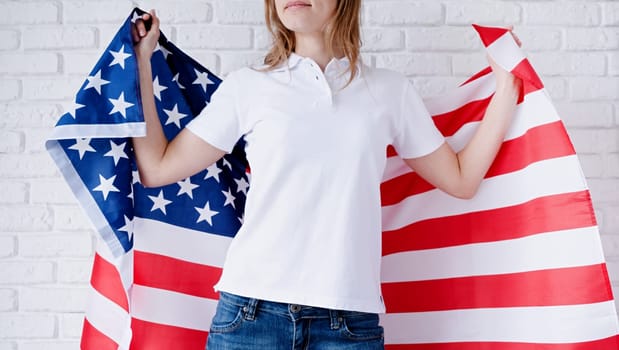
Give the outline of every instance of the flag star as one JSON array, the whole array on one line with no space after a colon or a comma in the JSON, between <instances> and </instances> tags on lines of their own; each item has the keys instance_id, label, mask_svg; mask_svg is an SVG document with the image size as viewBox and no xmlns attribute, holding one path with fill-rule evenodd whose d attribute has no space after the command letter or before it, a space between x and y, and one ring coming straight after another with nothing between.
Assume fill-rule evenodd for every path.
<instances>
[{"instance_id":1,"label":"flag star","mask_svg":"<svg viewBox=\"0 0 619 350\"><path fill-rule=\"evenodd\" d=\"M114 164L117 165L119 160L122 158L130 159L124 151L125 146L127 142L121 143L123 144L118 145L111 141L110 142L111 150L104 155L104 156L113 157L114 161Z\"/></svg>"},{"instance_id":2,"label":"flag star","mask_svg":"<svg viewBox=\"0 0 619 350\"><path fill-rule=\"evenodd\" d=\"M177 84L180 89L185 89L185 87L180 83L179 78L179 74L181 73L177 73L173 78L172 80Z\"/></svg>"},{"instance_id":3,"label":"flag star","mask_svg":"<svg viewBox=\"0 0 619 350\"><path fill-rule=\"evenodd\" d=\"M201 85L204 91L206 92L207 88L208 85L213 84L215 83L208 78L208 74L204 72L201 72L194 68L197 77L193 84L197 84Z\"/></svg>"},{"instance_id":4,"label":"flag star","mask_svg":"<svg viewBox=\"0 0 619 350\"><path fill-rule=\"evenodd\" d=\"M110 192L120 192L120 190L113 185L113 183L116 177L116 174L111 177L107 179L100 174L99 175L100 184L92 190L94 191L98 191L103 193L102 194L105 201Z\"/></svg>"},{"instance_id":5,"label":"flag star","mask_svg":"<svg viewBox=\"0 0 619 350\"><path fill-rule=\"evenodd\" d=\"M67 148L78 151L80 160L82 159L86 152L97 152L94 148L90 146L90 143L91 139L89 138L78 138L80 139L76 139L76 144L73 145Z\"/></svg>"},{"instance_id":6,"label":"flag star","mask_svg":"<svg viewBox=\"0 0 619 350\"><path fill-rule=\"evenodd\" d=\"M161 51L164 56L164 59L167 59L168 55L172 54L171 53L171 52L167 50L167 49L163 47L158 43L157 43L156 47L155 47L153 52L160 51Z\"/></svg>"},{"instance_id":7,"label":"flag star","mask_svg":"<svg viewBox=\"0 0 619 350\"><path fill-rule=\"evenodd\" d=\"M217 214L219 213L216 211L211 210L210 207L208 200L203 208L198 207L194 207L199 214L199 217L196 222L196 223L200 223L202 221L207 221L212 227L212 217Z\"/></svg>"},{"instance_id":8,"label":"flag star","mask_svg":"<svg viewBox=\"0 0 619 350\"><path fill-rule=\"evenodd\" d=\"M173 202L172 201L165 199L163 195L163 190L161 190L158 196L148 196L153 202L153 207L151 208L151 212L152 212L158 209L162 211L164 215L167 215L166 209L166 205L168 205Z\"/></svg>"},{"instance_id":9,"label":"flag star","mask_svg":"<svg viewBox=\"0 0 619 350\"><path fill-rule=\"evenodd\" d=\"M223 166L225 166L229 168L231 171L232 169L232 167L228 160L226 158L222 158L222 162Z\"/></svg>"},{"instance_id":10,"label":"flag star","mask_svg":"<svg viewBox=\"0 0 619 350\"><path fill-rule=\"evenodd\" d=\"M124 217L125 224L117 230L123 232L127 232L130 241L133 237L134 229L133 231L134 225L133 220L128 218L125 214Z\"/></svg>"},{"instance_id":11,"label":"flag star","mask_svg":"<svg viewBox=\"0 0 619 350\"><path fill-rule=\"evenodd\" d=\"M75 101L74 100L71 104L66 107L66 113L69 113L74 120L76 117L76 111L81 108L85 107L85 105L80 104Z\"/></svg>"},{"instance_id":12,"label":"flag star","mask_svg":"<svg viewBox=\"0 0 619 350\"><path fill-rule=\"evenodd\" d=\"M167 89L167 87L159 84L158 77L155 77L153 84L154 95L161 101L161 92Z\"/></svg>"},{"instance_id":13,"label":"flag star","mask_svg":"<svg viewBox=\"0 0 619 350\"><path fill-rule=\"evenodd\" d=\"M175 104L172 110L168 110L164 109L164 111L168 117L167 122L166 120L165 125L169 125L169 124L173 123L179 128L181 127L180 122L181 119L187 116L187 114L185 114L178 112L178 104Z\"/></svg>"},{"instance_id":14,"label":"flag star","mask_svg":"<svg viewBox=\"0 0 619 350\"><path fill-rule=\"evenodd\" d=\"M124 96L124 92L121 92L121 93L118 99L114 99L110 98L109 99L113 106L112 110L108 113L111 115L117 112L121 114L125 119L126 117L126 112L127 111L125 110L135 105L132 103L126 102Z\"/></svg>"},{"instance_id":15,"label":"flag star","mask_svg":"<svg viewBox=\"0 0 619 350\"><path fill-rule=\"evenodd\" d=\"M101 86L105 85L110 83L110 82L101 78L101 71L99 70L95 75L87 77L88 83L84 88L84 90L91 89L89 88L94 88L97 92L97 93L101 94Z\"/></svg>"},{"instance_id":16,"label":"flag star","mask_svg":"<svg viewBox=\"0 0 619 350\"><path fill-rule=\"evenodd\" d=\"M122 69L126 68L125 67L125 61L127 58L132 56L131 54L124 52L124 46L125 45L121 46L120 50L116 52L111 50L109 51L112 56L114 57L113 61L109 64L110 67L117 64L121 66Z\"/></svg>"},{"instance_id":17,"label":"flag star","mask_svg":"<svg viewBox=\"0 0 619 350\"><path fill-rule=\"evenodd\" d=\"M189 197L193 199L193 190L198 187L200 186L192 183L191 182L189 177L184 180L176 183L180 186L179 192L178 192L177 196L179 196L183 194L187 194Z\"/></svg>"},{"instance_id":18,"label":"flag star","mask_svg":"<svg viewBox=\"0 0 619 350\"><path fill-rule=\"evenodd\" d=\"M218 182L219 182L219 174L223 171L216 165L218 164L214 163L205 170L207 170L207 174L205 176L204 180L206 180L212 177L213 178Z\"/></svg>"},{"instance_id":19,"label":"flag star","mask_svg":"<svg viewBox=\"0 0 619 350\"><path fill-rule=\"evenodd\" d=\"M224 207L229 204L234 208L236 209L235 207L234 200L236 199L229 189L226 191L222 191L225 197L225 202L223 205Z\"/></svg>"},{"instance_id":20,"label":"flag star","mask_svg":"<svg viewBox=\"0 0 619 350\"><path fill-rule=\"evenodd\" d=\"M137 20L142 18L143 17L136 12L138 11L134 11L132 16L131 21L133 23L135 23Z\"/></svg>"},{"instance_id":21,"label":"flag star","mask_svg":"<svg viewBox=\"0 0 619 350\"><path fill-rule=\"evenodd\" d=\"M133 170L132 173L132 184L136 184L136 183L140 182L139 172L137 170Z\"/></svg>"},{"instance_id":22,"label":"flag star","mask_svg":"<svg viewBox=\"0 0 619 350\"><path fill-rule=\"evenodd\" d=\"M239 180L235 179L235 183L236 182L238 187L237 189L237 193L240 192L245 193L243 194L247 195L247 191L249 187L249 183L244 179L246 178L242 178Z\"/></svg>"}]
</instances>

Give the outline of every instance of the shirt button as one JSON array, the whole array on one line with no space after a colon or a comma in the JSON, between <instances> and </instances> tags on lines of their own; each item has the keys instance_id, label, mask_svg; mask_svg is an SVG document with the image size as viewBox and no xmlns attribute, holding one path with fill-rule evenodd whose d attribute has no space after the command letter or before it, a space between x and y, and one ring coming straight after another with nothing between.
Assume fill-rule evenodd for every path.
<instances>
[{"instance_id":1,"label":"shirt button","mask_svg":"<svg viewBox=\"0 0 619 350\"><path fill-rule=\"evenodd\" d=\"M296 313L300 311L301 310L301 306L296 304L291 304L289 307L290 311L294 313Z\"/></svg>"},{"instance_id":2,"label":"shirt button","mask_svg":"<svg viewBox=\"0 0 619 350\"><path fill-rule=\"evenodd\" d=\"M319 77L317 76L314 77L316 78L314 79L319 80Z\"/></svg>"}]
</instances>

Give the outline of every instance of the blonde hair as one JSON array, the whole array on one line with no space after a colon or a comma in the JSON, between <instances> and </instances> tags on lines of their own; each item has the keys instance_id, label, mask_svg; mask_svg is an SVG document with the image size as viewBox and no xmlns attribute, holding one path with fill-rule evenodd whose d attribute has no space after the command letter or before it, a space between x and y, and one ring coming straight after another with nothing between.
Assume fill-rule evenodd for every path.
<instances>
[{"instance_id":1,"label":"blonde hair","mask_svg":"<svg viewBox=\"0 0 619 350\"><path fill-rule=\"evenodd\" d=\"M328 53L334 57L336 50L342 53L346 56L350 63L348 70L350 73L349 84L353 79L359 70L357 64L360 59L360 49L361 45L360 30L360 14L361 0L338 0L336 7L335 14L331 20L327 25L325 31L325 37ZM294 32L286 28L278 16L275 4L275 0L265 0L265 13L266 25L272 36L273 40L272 46L265 57L264 62L267 66L266 70L272 70L287 60L290 55L295 49L295 39Z\"/></svg>"}]
</instances>

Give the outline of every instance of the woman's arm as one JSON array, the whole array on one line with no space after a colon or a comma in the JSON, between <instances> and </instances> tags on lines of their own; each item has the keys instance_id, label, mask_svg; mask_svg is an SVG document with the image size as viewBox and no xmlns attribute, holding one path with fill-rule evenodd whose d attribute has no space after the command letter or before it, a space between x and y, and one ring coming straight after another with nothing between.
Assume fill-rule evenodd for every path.
<instances>
[{"instance_id":1,"label":"woman's arm","mask_svg":"<svg viewBox=\"0 0 619 350\"><path fill-rule=\"evenodd\" d=\"M163 131L156 108L153 89L152 69L150 60L159 37L159 20L153 9L150 14L145 14L142 20L137 20L133 30L133 36L138 64L142 105L146 126L146 136L132 138L141 183L147 187L160 186L176 182L188 177L211 165L223 156L225 152L209 144L184 128L169 144ZM147 32L143 22L152 18L151 29Z\"/></svg>"},{"instance_id":2,"label":"woman's arm","mask_svg":"<svg viewBox=\"0 0 619 350\"><path fill-rule=\"evenodd\" d=\"M438 188L451 195L459 198L468 199L472 198L478 190L480 184L496 156L502 143L512 118L519 96L521 81L510 73L499 66L488 56L491 66L496 78L496 91L489 104L483 119L474 135L464 149L456 153L446 143L430 154L422 157L403 160L422 177Z\"/></svg>"}]
</instances>

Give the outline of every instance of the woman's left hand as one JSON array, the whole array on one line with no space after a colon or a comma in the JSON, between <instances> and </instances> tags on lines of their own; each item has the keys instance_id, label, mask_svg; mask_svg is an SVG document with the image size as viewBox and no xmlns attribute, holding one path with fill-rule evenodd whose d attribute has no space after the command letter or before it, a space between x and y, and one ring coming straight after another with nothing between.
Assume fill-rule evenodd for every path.
<instances>
[{"instance_id":1,"label":"woman's left hand","mask_svg":"<svg viewBox=\"0 0 619 350\"><path fill-rule=\"evenodd\" d=\"M487 54L487 58L494 74L496 78L497 84L497 88L506 87L506 88L513 87L519 89L521 83L520 79L516 77L510 72L506 70L495 62L493 58L488 55ZM513 26L509 26L508 28L511 34L520 48L523 45L517 35L513 33Z\"/></svg>"}]
</instances>

